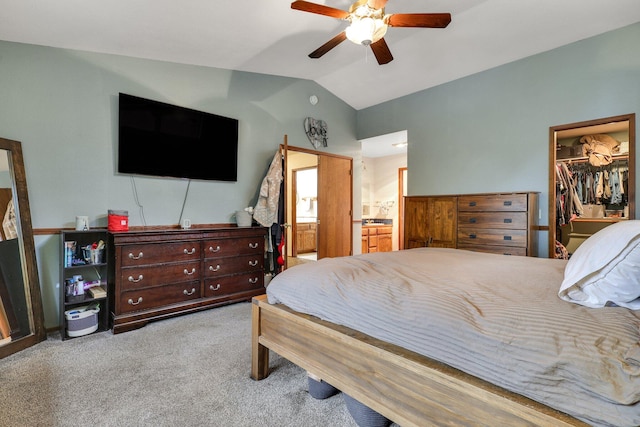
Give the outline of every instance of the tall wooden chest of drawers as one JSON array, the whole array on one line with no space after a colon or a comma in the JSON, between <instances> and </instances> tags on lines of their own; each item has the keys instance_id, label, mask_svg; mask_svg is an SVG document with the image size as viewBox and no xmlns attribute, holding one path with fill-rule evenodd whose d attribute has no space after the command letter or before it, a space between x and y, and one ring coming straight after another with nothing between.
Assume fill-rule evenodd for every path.
<instances>
[{"instance_id":1,"label":"tall wooden chest of drawers","mask_svg":"<svg viewBox=\"0 0 640 427\"><path fill-rule=\"evenodd\" d=\"M537 240L533 234L537 210L537 193L503 193L499 194L489 194L467 195L458 196L458 211L457 248L510 255L531 256L537 256Z\"/></svg>"},{"instance_id":2,"label":"tall wooden chest of drawers","mask_svg":"<svg viewBox=\"0 0 640 427\"><path fill-rule=\"evenodd\" d=\"M264 243L267 229L259 227L230 227L212 229L136 231L109 233L108 262L111 271L108 276L112 327L114 334L141 327L151 321L235 302L249 300L254 296L264 294Z\"/></svg>"}]
</instances>

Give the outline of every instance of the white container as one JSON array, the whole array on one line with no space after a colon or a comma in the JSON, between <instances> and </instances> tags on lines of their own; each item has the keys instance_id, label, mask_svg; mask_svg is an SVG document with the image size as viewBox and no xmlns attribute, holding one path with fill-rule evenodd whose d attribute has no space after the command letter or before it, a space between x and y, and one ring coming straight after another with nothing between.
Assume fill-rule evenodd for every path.
<instances>
[{"instance_id":1,"label":"white container","mask_svg":"<svg viewBox=\"0 0 640 427\"><path fill-rule=\"evenodd\" d=\"M74 309L65 311L65 315L67 322L67 335L70 337L77 337L89 334L96 331L98 328L98 319L99 307L95 306L89 307L90 306L76 307Z\"/></svg>"},{"instance_id":2,"label":"white container","mask_svg":"<svg viewBox=\"0 0 640 427\"><path fill-rule=\"evenodd\" d=\"M238 227L251 227L252 225L252 221L253 219L251 214L246 211L236 211L236 220Z\"/></svg>"}]
</instances>

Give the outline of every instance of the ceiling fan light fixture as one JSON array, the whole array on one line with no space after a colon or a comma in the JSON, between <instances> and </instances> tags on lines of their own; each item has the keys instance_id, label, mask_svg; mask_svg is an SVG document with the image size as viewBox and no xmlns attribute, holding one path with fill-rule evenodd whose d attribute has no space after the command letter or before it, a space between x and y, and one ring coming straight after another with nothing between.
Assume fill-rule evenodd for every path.
<instances>
[{"instance_id":1,"label":"ceiling fan light fixture","mask_svg":"<svg viewBox=\"0 0 640 427\"><path fill-rule=\"evenodd\" d=\"M351 25L345 29L347 38L354 43L364 45L366 46L376 42L386 35L387 25L383 19L379 19L368 17L359 18L355 16L352 20Z\"/></svg>"}]
</instances>

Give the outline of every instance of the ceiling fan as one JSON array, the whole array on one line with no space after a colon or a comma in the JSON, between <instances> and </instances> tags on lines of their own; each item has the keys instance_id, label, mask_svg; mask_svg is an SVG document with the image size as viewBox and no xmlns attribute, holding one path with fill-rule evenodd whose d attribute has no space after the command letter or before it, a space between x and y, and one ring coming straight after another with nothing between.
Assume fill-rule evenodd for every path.
<instances>
[{"instance_id":1,"label":"ceiling fan","mask_svg":"<svg viewBox=\"0 0 640 427\"><path fill-rule=\"evenodd\" d=\"M386 64L392 61L393 57L384 39L388 27L410 27L433 28L444 28L451 22L451 15L447 13L385 14L384 8L388 0L358 0L350 6L348 11L306 1L298 0L291 4L292 9L323 15L347 21L351 24L347 28L310 54L309 58L319 58L328 52L346 39L358 44L370 46L377 60L380 65Z\"/></svg>"}]
</instances>

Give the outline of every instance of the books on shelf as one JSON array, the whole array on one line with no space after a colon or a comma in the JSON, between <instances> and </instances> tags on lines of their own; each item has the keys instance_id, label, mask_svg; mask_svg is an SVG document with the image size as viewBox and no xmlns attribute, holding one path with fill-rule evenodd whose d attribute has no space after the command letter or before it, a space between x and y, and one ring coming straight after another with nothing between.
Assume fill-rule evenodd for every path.
<instances>
[{"instance_id":1,"label":"books on shelf","mask_svg":"<svg viewBox=\"0 0 640 427\"><path fill-rule=\"evenodd\" d=\"M94 298L102 298L107 296L106 291L100 286L95 286L88 289L89 294Z\"/></svg>"}]
</instances>

